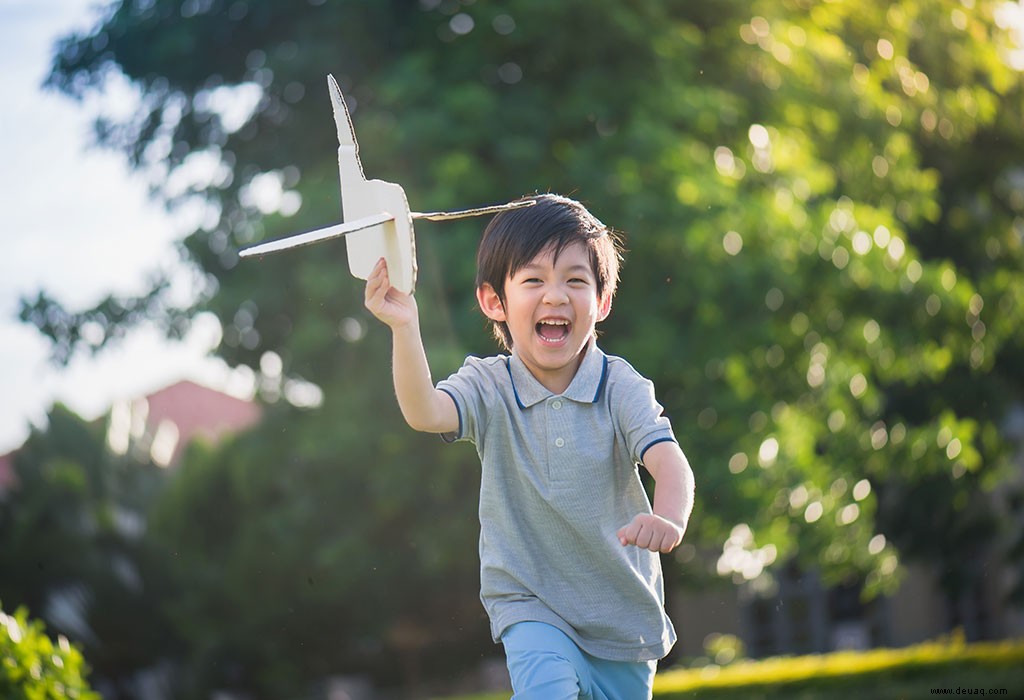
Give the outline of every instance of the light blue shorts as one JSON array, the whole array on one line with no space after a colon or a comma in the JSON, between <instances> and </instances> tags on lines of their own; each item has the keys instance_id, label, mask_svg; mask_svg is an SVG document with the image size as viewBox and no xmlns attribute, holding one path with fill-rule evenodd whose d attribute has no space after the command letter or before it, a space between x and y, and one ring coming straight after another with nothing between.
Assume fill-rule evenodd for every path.
<instances>
[{"instance_id":1,"label":"light blue shorts","mask_svg":"<svg viewBox=\"0 0 1024 700\"><path fill-rule=\"evenodd\" d=\"M568 636L553 626L538 622L523 622L512 625L501 635L514 692L513 700L642 700L651 698L656 661L642 662L621 662L599 659L581 651Z\"/></svg>"}]
</instances>

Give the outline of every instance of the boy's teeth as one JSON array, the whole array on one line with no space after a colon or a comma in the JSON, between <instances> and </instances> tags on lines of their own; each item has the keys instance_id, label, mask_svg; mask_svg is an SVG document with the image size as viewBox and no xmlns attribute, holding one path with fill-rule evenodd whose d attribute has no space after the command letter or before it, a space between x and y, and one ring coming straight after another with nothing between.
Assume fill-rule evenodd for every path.
<instances>
[{"instance_id":1,"label":"boy's teeth","mask_svg":"<svg viewBox=\"0 0 1024 700\"><path fill-rule=\"evenodd\" d=\"M544 340L551 341L555 341L560 340L568 334L568 328L570 324L567 320L557 319L545 319L537 323L537 332Z\"/></svg>"}]
</instances>

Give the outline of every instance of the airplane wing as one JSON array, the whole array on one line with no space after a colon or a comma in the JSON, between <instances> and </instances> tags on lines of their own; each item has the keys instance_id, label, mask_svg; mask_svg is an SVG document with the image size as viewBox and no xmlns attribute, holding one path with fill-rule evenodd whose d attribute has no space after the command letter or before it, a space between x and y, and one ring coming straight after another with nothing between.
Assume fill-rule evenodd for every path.
<instances>
[{"instance_id":1,"label":"airplane wing","mask_svg":"<svg viewBox=\"0 0 1024 700\"><path fill-rule=\"evenodd\" d=\"M261 243L242 249L239 253L239 257L248 257L281 251L341 237L392 221L396 218L385 211L377 214L365 217L354 221L342 223Z\"/></svg>"},{"instance_id":2,"label":"airplane wing","mask_svg":"<svg viewBox=\"0 0 1024 700\"><path fill-rule=\"evenodd\" d=\"M424 219L438 221L457 219L495 214L506 210L535 205L537 201L530 199L511 202L499 205L488 206L447 212L410 212L410 216L414 219Z\"/></svg>"}]
</instances>

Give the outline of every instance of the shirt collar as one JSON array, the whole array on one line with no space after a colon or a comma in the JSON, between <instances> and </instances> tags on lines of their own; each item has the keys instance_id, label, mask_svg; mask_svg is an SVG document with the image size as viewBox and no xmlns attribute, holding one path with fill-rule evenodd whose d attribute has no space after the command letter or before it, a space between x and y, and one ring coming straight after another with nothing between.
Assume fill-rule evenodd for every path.
<instances>
[{"instance_id":1,"label":"shirt collar","mask_svg":"<svg viewBox=\"0 0 1024 700\"><path fill-rule=\"evenodd\" d=\"M584 357L571 383L561 395L565 398L582 403L596 403L606 380L608 360L606 355L597 346L592 338L584 352ZM535 378L514 350L507 365L515 397L520 408L527 408L555 395Z\"/></svg>"}]
</instances>

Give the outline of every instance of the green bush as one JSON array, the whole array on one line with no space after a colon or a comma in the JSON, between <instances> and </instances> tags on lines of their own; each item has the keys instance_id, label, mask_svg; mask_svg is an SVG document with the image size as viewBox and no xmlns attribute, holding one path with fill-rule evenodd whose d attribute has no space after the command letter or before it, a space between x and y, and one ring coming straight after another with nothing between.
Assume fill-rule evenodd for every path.
<instances>
[{"instance_id":1,"label":"green bush","mask_svg":"<svg viewBox=\"0 0 1024 700\"><path fill-rule=\"evenodd\" d=\"M100 700L100 696L89 688L85 676L87 669L82 654L61 635L55 644L46 634L43 623L37 620L29 620L27 611L21 607L12 615L5 614L0 607L0 698L7 700L56 700L70 698L82 700Z\"/></svg>"}]
</instances>

